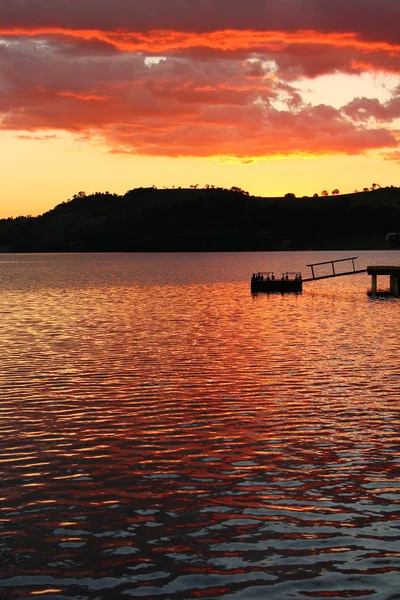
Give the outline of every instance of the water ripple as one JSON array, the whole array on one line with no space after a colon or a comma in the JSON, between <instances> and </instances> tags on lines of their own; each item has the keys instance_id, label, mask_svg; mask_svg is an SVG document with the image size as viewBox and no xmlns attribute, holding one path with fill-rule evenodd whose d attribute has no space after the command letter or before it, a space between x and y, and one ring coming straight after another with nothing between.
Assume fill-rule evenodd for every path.
<instances>
[{"instance_id":1,"label":"water ripple","mask_svg":"<svg viewBox=\"0 0 400 600\"><path fill-rule=\"evenodd\" d=\"M210 271L218 265L218 276L202 274L201 282L182 272L182 283L145 281L154 257L68 256L16 259L18 280L12 281L13 262L1 263L5 284L0 294L2 365L0 376L0 598L103 599L134 597L181 600L203 598L232 600L258 598L363 598L395 600L400 589L399 464L400 423L398 405L399 302L371 303L358 290L359 280L342 284L339 295L332 283L298 296L250 296L247 282L220 279L232 266L231 255L207 258ZM252 269L254 256L233 255ZM182 258L181 269L193 268L193 258ZM166 270L170 260L176 269L175 255L164 258Z\"/></svg>"}]
</instances>

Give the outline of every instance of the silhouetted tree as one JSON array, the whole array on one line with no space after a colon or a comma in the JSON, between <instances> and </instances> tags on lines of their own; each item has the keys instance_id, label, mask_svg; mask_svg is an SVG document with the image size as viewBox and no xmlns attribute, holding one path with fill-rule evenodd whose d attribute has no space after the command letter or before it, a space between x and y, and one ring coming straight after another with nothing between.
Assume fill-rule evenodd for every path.
<instances>
[{"instance_id":1,"label":"silhouetted tree","mask_svg":"<svg viewBox=\"0 0 400 600\"><path fill-rule=\"evenodd\" d=\"M86 192L84 191L79 191L78 193L73 195L73 199L84 198L86 197Z\"/></svg>"},{"instance_id":2,"label":"silhouetted tree","mask_svg":"<svg viewBox=\"0 0 400 600\"><path fill-rule=\"evenodd\" d=\"M319 194L318 193L314 193L313 196L315 198L319 197Z\"/></svg>"},{"instance_id":3,"label":"silhouetted tree","mask_svg":"<svg viewBox=\"0 0 400 600\"><path fill-rule=\"evenodd\" d=\"M332 191L332 195L337 195L339 194L339 190L337 188Z\"/></svg>"},{"instance_id":4,"label":"silhouetted tree","mask_svg":"<svg viewBox=\"0 0 400 600\"><path fill-rule=\"evenodd\" d=\"M365 187L364 186L363 191L366 192L370 191L369 188Z\"/></svg>"},{"instance_id":5,"label":"silhouetted tree","mask_svg":"<svg viewBox=\"0 0 400 600\"><path fill-rule=\"evenodd\" d=\"M296 197L294 193L286 193L284 197L287 198L294 198Z\"/></svg>"},{"instance_id":6,"label":"silhouetted tree","mask_svg":"<svg viewBox=\"0 0 400 600\"><path fill-rule=\"evenodd\" d=\"M249 194L250 193L237 186L233 186L229 189L231 190L226 190L229 191L242 194L248 196Z\"/></svg>"},{"instance_id":7,"label":"silhouetted tree","mask_svg":"<svg viewBox=\"0 0 400 600\"><path fill-rule=\"evenodd\" d=\"M322 196L327 196L329 195L327 190L323 190L321 193Z\"/></svg>"}]
</instances>

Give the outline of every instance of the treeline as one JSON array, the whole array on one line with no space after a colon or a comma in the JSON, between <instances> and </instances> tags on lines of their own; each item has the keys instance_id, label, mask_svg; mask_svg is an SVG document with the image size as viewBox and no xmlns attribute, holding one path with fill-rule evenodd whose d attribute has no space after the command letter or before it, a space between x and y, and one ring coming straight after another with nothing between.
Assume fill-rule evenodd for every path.
<instances>
[{"instance_id":1,"label":"treeline","mask_svg":"<svg viewBox=\"0 0 400 600\"><path fill-rule=\"evenodd\" d=\"M191 189L172 189L138 188L121 195L105 192L97 192L90 195L80 192L71 199L38 217L19 217L0 220L0 250L6 252L159 251L218 251L340 249L381 249L400 246L400 188L390 187L355 194L296 198L291 193L284 198L264 198L251 196L245 191L236 187L229 190L207 186L204 190L192 185Z\"/></svg>"}]
</instances>

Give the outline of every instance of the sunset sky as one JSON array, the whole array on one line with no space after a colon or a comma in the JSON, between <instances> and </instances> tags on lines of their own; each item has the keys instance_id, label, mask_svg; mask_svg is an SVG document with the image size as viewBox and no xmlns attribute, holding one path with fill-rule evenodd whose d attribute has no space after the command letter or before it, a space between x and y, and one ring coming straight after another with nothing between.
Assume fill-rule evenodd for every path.
<instances>
[{"instance_id":1,"label":"sunset sky","mask_svg":"<svg viewBox=\"0 0 400 600\"><path fill-rule=\"evenodd\" d=\"M238 186L256 195L280 196L290 191L300 196L337 188L344 194L373 184L400 186L400 0L0 0L0 112L1 192L0 217L43 213L81 190L122 192L141 186L171 187L212 184L225 187Z\"/></svg>"}]
</instances>

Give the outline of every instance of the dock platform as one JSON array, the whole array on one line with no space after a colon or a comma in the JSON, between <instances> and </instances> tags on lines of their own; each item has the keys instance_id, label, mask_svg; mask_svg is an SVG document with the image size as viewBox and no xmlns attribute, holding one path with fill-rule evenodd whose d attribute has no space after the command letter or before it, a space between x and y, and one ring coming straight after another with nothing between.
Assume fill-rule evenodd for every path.
<instances>
[{"instance_id":1,"label":"dock platform","mask_svg":"<svg viewBox=\"0 0 400 600\"><path fill-rule=\"evenodd\" d=\"M298 293L302 292L302 278L300 272L285 272L279 277L275 277L274 272L259 272L253 274L251 280L251 293L265 292L268 293Z\"/></svg>"}]
</instances>

